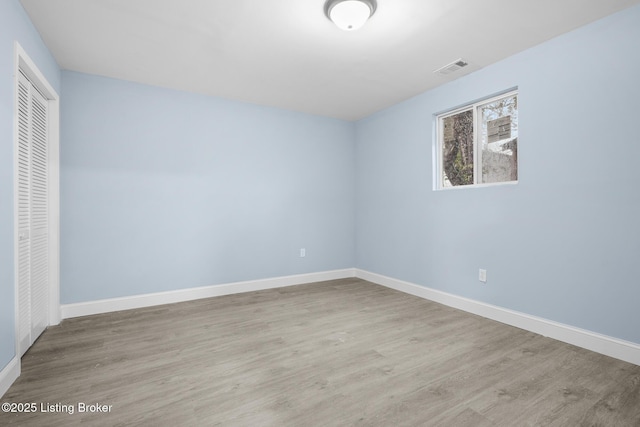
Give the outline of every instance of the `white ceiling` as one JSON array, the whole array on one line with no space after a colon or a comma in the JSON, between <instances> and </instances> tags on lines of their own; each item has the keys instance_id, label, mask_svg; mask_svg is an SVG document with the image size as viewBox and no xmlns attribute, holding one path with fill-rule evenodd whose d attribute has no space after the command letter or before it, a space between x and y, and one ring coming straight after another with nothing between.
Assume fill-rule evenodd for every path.
<instances>
[{"instance_id":1,"label":"white ceiling","mask_svg":"<svg viewBox=\"0 0 640 427\"><path fill-rule=\"evenodd\" d=\"M377 12L360 31L343 33L323 15L324 0L20 0L61 67L71 70L343 119L355 120L490 64L563 33L640 2L632 0L378 0ZM457 73L447 76L435 75L434 70L461 57L471 64Z\"/></svg>"}]
</instances>

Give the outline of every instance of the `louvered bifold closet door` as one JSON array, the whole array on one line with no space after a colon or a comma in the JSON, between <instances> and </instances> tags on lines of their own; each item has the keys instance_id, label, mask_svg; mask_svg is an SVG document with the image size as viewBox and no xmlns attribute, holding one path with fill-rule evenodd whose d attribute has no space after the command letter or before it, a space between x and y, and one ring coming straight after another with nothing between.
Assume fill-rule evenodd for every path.
<instances>
[{"instance_id":1,"label":"louvered bifold closet door","mask_svg":"<svg viewBox=\"0 0 640 427\"><path fill-rule=\"evenodd\" d=\"M31 97L31 118L32 122L31 137L31 253L31 322L32 326L31 337L32 343L43 332L48 323L49 290L48 251L48 210L48 174L47 113L47 100L36 90L32 86Z\"/></svg>"},{"instance_id":2,"label":"louvered bifold closet door","mask_svg":"<svg viewBox=\"0 0 640 427\"><path fill-rule=\"evenodd\" d=\"M19 336L20 354L22 355L44 330L48 324L49 289L48 254L48 133L47 100L41 95L24 75L20 74L18 84L18 270L18 288Z\"/></svg>"},{"instance_id":3,"label":"louvered bifold closet door","mask_svg":"<svg viewBox=\"0 0 640 427\"><path fill-rule=\"evenodd\" d=\"M31 309L30 258L30 228L31 224L30 217L30 166L31 112L30 101L31 83L20 73L18 83L18 121L17 132L18 142L17 151L18 211L18 261L17 265L18 293L18 316L19 350L21 356L27 350L31 343Z\"/></svg>"}]
</instances>

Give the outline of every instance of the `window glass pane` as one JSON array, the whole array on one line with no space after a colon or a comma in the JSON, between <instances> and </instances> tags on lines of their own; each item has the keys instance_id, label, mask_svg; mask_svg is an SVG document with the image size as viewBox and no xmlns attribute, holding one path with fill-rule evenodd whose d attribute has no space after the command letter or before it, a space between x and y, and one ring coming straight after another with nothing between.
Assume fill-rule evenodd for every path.
<instances>
[{"instance_id":1,"label":"window glass pane","mask_svg":"<svg viewBox=\"0 0 640 427\"><path fill-rule=\"evenodd\" d=\"M478 110L482 121L481 134L482 154L482 172L481 183L487 183L514 181L518 180L517 151L518 127L517 96L515 95L480 106Z\"/></svg>"},{"instance_id":2,"label":"window glass pane","mask_svg":"<svg viewBox=\"0 0 640 427\"><path fill-rule=\"evenodd\" d=\"M442 165L442 183L443 187L469 185L474 183L474 139L473 110L468 110L446 117L442 118Z\"/></svg>"}]
</instances>

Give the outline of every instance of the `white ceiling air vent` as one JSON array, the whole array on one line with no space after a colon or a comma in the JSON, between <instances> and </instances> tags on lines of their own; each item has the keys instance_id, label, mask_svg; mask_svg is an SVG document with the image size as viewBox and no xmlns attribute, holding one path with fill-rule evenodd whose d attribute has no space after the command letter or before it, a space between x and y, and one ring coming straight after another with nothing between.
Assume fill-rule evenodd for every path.
<instances>
[{"instance_id":1,"label":"white ceiling air vent","mask_svg":"<svg viewBox=\"0 0 640 427\"><path fill-rule=\"evenodd\" d=\"M461 58L460 58L455 61L444 66L438 69L434 70L434 73L443 75L447 75L452 73L468 65L466 61Z\"/></svg>"}]
</instances>

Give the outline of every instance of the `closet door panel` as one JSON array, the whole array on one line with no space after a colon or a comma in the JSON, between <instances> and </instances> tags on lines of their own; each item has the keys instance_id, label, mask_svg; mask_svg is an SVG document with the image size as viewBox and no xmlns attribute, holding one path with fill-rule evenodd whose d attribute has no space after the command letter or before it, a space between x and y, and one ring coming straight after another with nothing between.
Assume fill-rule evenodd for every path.
<instances>
[{"instance_id":1,"label":"closet door panel","mask_svg":"<svg viewBox=\"0 0 640 427\"><path fill-rule=\"evenodd\" d=\"M18 100L17 112L18 116L17 137L17 164L18 219L18 260L17 264L18 296L18 316L19 352L20 356L28 349L31 343L31 314L30 251L31 247L30 238L31 221L30 216L30 165L31 113L30 102L31 83L20 73L18 83Z\"/></svg>"},{"instance_id":2,"label":"closet door panel","mask_svg":"<svg viewBox=\"0 0 640 427\"><path fill-rule=\"evenodd\" d=\"M48 323L48 297L49 293L48 250L48 157L47 130L47 102L38 91L32 90L31 104L32 108L31 168L31 255L30 259L31 263L30 271L31 277L31 303L32 343L43 332Z\"/></svg>"}]
</instances>

